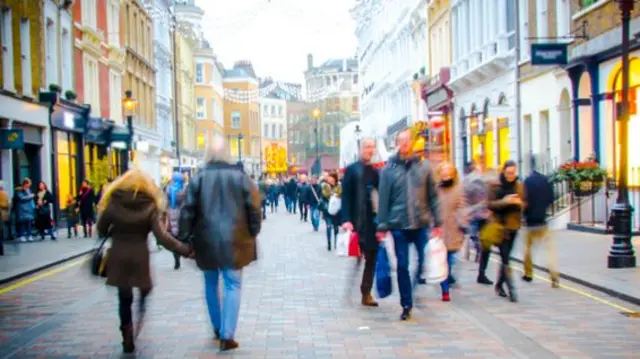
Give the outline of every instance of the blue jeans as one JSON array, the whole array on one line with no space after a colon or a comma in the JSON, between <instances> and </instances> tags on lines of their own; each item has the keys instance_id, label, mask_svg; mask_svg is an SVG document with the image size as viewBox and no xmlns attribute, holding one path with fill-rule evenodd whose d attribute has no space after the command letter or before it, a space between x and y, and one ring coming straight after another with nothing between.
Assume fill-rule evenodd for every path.
<instances>
[{"instance_id":1,"label":"blue jeans","mask_svg":"<svg viewBox=\"0 0 640 359\"><path fill-rule=\"evenodd\" d=\"M20 238L30 238L32 234L32 230L33 222L32 220L28 220L26 221L22 220L17 223L17 237Z\"/></svg>"},{"instance_id":2,"label":"blue jeans","mask_svg":"<svg viewBox=\"0 0 640 359\"><path fill-rule=\"evenodd\" d=\"M339 229L336 218L327 214L326 213L324 217L326 224L327 247L330 251L332 246L331 244L332 236L333 234L334 244L335 247L337 240L337 236Z\"/></svg>"},{"instance_id":3,"label":"blue jeans","mask_svg":"<svg viewBox=\"0 0 640 359\"><path fill-rule=\"evenodd\" d=\"M395 230L391 231L394 241L394 246L397 259L397 278L400 296L400 303L403 308L413 308L413 288L409 271L409 244L413 242L418 253L418 266L416 275L416 279L420 278L424 264L424 252L427 241L427 232L425 228L413 230Z\"/></svg>"},{"instance_id":4,"label":"blue jeans","mask_svg":"<svg viewBox=\"0 0 640 359\"><path fill-rule=\"evenodd\" d=\"M449 291L450 285L450 281L452 277L452 268L455 262L455 256L456 252L452 251L448 251L447 253L448 275L447 279L440 283L442 293L448 293Z\"/></svg>"},{"instance_id":5,"label":"blue jeans","mask_svg":"<svg viewBox=\"0 0 640 359\"><path fill-rule=\"evenodd\" d=\"M319 224L320 220L320 212L318 209L317 205L310 205L311 217L311 223L314 229L314 231L318 231Z\"/></svg>"},{"instance_id":6,"label":"blue jeans","mask_svg":"<svg viewBox=\"0 0 640 359\"><path fill-rule=\"evenodd\" d=\"M285 203L285 207L287 212L291 212L291 206L290 208L291 203L290 201L290 197L285 195L284 198Z\"/></svg>"},{"instance_id":7,"label":"blue jeans","mask_svg":"<svg viewBox=\"0 0 640 359\"><path fill-rule=\"evenodd\" d=\"M204 270L205 291L205 295L211 322L214 329L219 331L221 339L226 340L234 338L236 328L239 315L241 288L242 271L230 269ZM219 283L220 274L223 280L222 301L220 297Z\"/></svg>"}]
</instances>

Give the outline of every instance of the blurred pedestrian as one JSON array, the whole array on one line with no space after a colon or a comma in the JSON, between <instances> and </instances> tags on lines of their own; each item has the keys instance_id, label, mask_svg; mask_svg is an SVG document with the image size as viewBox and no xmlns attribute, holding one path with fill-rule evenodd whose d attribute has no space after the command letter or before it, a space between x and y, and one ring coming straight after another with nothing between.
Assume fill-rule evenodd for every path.
<instances>
[{"instance_id":1,"label":"blurred pedestrian","mask_svg":"<svg viewBox=\"0 0 640 359\"><path fill-rule=\"evenodd\" d=\"M95 217L95 212L94 207L96 203L96 195L94 190L88 180L84 179L77 197L80 217L82 224L84 238L92 236L92 230Z\"/></svg>"},{"instance_id":2,"label":"blurred pedestrian","mask_svg":"<svg viewBox=\"0 0 640 359\"><path fill-rule=\"evenodd\" d=\"M261 209L259 190L247 175L231 164L223 142L215 141L207 148L204 167L197 173L188 188L185 202L181 211L179 230L181 240L193 240L196 262L199 268L204 272L206 301L215 336L220 342L220 349L224 351L237 348L239 344L235 341L235 333L239 314L242 270L246 266L257 259L257 246L256 239L261 227ZM223 282L222 291L219 290L220 276Z\"/></svg>"},{"instance_id":3,"label":"blurred pedestrian","mask_svg":"<svg viewBox=\"0 0 640 359\"><path fill-rule=\"evenodd\" d=\"M15 211L17 234L18 239L23 242L32 240L33 223L35 219L35 196L31 191L31 180L26 177L23 181L21 186L16 187L14 194L14 199L13 204Z\"/></svg>"},{"instance_id":4,"label":"blurred pedestrian","mask_svg":"<svg viewBox=\"0 0 640 359\"><path fill-rule=\"evenodd\" d=\"M150 255L147 241L150 231L166 247L185 256L191 254L191 247L173 238L160 220L166 208L165 196L150 176L138 169L131 169L113 182L106 190L98 206L100 214L96 225L99 237L111 237L112 243L107 260L107 276L106 285L118 287L120 327L123 340L122 344L124 353L131 353L135 351L133 320L132 316L133 288L140 288L138 330L141 328L146 310L146 299L152 288L152 282L150 274Z\"/></svg>"},{"instance_id":5,"label":"blurred pedestrian","mask_svg":"<svg viewBox=\"0 0 640 359\"><path fill-rule=\"evenodd\" d=\"M180 212L185 195L186 188L184 185L184 177L179 172L175 172L169 185L167 186L166 193L168 201L168 205L167 216L170 233L174 236L178 236L179 232L179 220ZM177 252L173 252L174 260L174 269L176 270L180 268L180 253Z\"/></svg>"},{"instance_id":6,"label":"blurred pedestrian","mask_svg":"<svg viewBox=\"0 0 640 359\"><path fill-rule=\"evenodd\" d=\"M38 191L36 194L36 217L35 226L43 241L45 239L45 235L49 234L52 240L56 240L55 231L53 227L52 212L52 207L54 199L53 195L48 189L45 183L41 181L38 185Z\"/></svg>"}]
</instances>

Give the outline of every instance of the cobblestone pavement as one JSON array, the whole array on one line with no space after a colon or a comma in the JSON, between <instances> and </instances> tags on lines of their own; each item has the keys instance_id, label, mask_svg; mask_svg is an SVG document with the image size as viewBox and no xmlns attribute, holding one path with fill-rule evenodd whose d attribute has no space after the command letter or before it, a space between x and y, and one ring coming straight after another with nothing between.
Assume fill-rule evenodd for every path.
<instances>
[{"instance_id":1,"label":"cobblestone pavement","mask_svg":"<svg viewBox=\"0 0 640 359\"><path fill-rule=\"evenodd\" d=\"M492 289L475 284L475 264L461 261L456 272L460 285L452 293L452 302L444 303L439 300L439 288L421 285L413 318L410 322L400 322L397 293L381 302L379 309L360 307L357 280L351 278L355 261L327 252L324 232L314 233L308 223L300 223L297 216L279 213L267 218L260 239L259 261L245 270L240 323L236 337L242 346L233 353L220 354L214 342L203 299L202 277L192 262L186 262L182 269L173 271L171 254L162 251L153 253L155 286L150 300L147 321L137 343L137 358L211 358L215 357L250 358L443 358L637 358L640 351L638 332L640 320L621 316L622 307L637 310L612 298L593 299L601 294L570 285L572 289L553 290L543 279L527 284L517 281L521 302L513 304L494 295ZM119 358L121 350L114 290L89 277L86 263L66 266L55 273L45 273L31 282L0 294L0 358Z\"/></svg>"}]
</instances>

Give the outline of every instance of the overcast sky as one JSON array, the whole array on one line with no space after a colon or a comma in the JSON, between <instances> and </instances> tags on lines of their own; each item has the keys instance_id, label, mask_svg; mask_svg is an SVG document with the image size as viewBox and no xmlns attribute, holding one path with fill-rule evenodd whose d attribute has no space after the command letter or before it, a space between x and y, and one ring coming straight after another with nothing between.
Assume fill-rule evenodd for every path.
<instances>
[{"instance_id":1,"label":"overcast sky","mask_svg":"<svg viewBox=\"0 0 640 359\"><path fill-rule=\"evenodd\" d=\"M313 53L315 65L331 58L354 57L356 50L356 41L354 33L354 23L347 11L353 6L354 0L196 0L197 4L205 11L205 18L203 22L203 31L219 58L228 69L236 60L247 59L252 61L258 77L273 76L276 80L302 83L307 53Z\"/></svg>"}]
</instances>

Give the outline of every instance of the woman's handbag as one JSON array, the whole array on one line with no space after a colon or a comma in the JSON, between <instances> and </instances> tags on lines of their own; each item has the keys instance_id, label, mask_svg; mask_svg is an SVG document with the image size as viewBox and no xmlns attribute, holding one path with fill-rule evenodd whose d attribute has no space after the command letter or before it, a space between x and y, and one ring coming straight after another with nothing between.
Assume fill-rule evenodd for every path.
<instances>
[{"instance_id":1,"label":"woman's handbag","mask_svg":"<svg viewBox=\"0 0 640 359\"><path fill-rule=\"evenodd\" d=\"M504 225L497 221L491 221L480 228L478 238L479 236L481 246L483 250L489 250L492 246L496 246L500 245L504 237L505 231Z\"/></svg>"},{"instance_id":2,"label":"woman's handbag","mask_svg":"<svg viewBox=\"0 0 640 359\"><path fill-rule=\"evenodd\" d=\"M376 288L379 298L385 298L392 294L392 284L391 271L388 252L383 242L379 246L377 257L375 272Z\"/></svg>"},{"instance_id":3,"label":"woman's handbag","mask_svg":"<svg viewBox=\"0 0 640 359\"><path fill-rule=\"evenodd\" d=\"M107 276L107 261L109 253L109 248L106 244L108 238L106 237L102 239L98 247L94 252L91 261L91 274L103 278Z\"/></svg>"}]
</instances>

